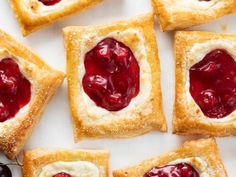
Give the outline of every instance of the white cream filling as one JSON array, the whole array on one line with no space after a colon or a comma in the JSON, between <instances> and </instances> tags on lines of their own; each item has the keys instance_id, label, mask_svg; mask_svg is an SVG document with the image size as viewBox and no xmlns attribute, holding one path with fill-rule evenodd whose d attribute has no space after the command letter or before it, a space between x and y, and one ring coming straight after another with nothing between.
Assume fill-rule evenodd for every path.
<instances>
[{"instance_id":1,"label":"white cream filling","mask_svg":"<svg viewBox=\"0 0 236 177\"><path fill-rule=\"evenodd\" d=\"M203 120L206 120L205 115L202 112L199 107L195 102L192 97L189 90L190 85L189 78L189 69L196 63L197 63L203 59L206 54L216 49L225 49L236 61L236 46L232 41L228 40L210 40L210 41L202 43L197 43L192 46L187 52L187 55L185 56L189 57L184 61L188 61L186 63L186 71L185 76L187 76L186 81L185 88L186 98L186 102L191 104L192 105L194 104L200 111L198 112L201 112L201 117L205 119ZM236 111L233 111L232 113L227 116L223 118L218 119L216 118L208 118L207 120L213 122L219 122L223 123L224 122L228 122L236 119Z\"/></svg>"},{"instance_id":2,"label":"white cream filling","mask_svg":"<svg viewBox=\"0 0 236 177\"><path fill-rule=\"evenodd\" d=\"M99 177L100 175L99 168L94 164L90 162L86 161L80 161L68 162L58 161L60 162L55 162L47 165L43 167L38 177L51 177L59 173L63 172L68 174L72 176L73 177Z\"/></svg>"},{"instance_id":3,"label":"white cream filling","mask_svg":"<svg viewBox=\"0 0 236 177\"><path fill-rule=\"evenodd\" d=\"M142 112L139 114L146 115L152 113L152 105L147 103L151 94L151 69L149 64L146 59L145 41L143 36L141 32L137 29L128 29L122 32L116 31L111 33L105 36L92 38L93 43L96 45L102 40L107 37L112 37L119 41L119 40L128 35L132 35L134 34L138 36L139 42L137 46L135 51L131 51L135 54L134 55L138 62L140 69L140 90L137 96L131 100L130 104L125 108L119 111L113 112L107 110L97 106L94 101L90 99L88 95L86 94L82 88L82 79L85 73L84 62L84 57L87 52L92 49L85 48L87 47L82 44L86 41L92 40L90 35L84 35L82 40L83 40L81 47L81 55L79 67L78 69L79 73L79 81L81 89L81 93L79 101L81 106L79 106L80 111L80 115L84 114L85 109L89 117L102 118L96 121L106 121L112 118L123 118L125 117L132 118L136 115L132 113L140 107L138 106L143 106L143 108L146 103L145 109L142 109ZM93 35L96 36L96 34Z\"/></svg>"},{"instance_id":4,"label":"white cream filling","mask_svg":"<svg viewBox=\"0 0 236 177\"><path fill-rule=\"evenodd\" d=\"M35 12L42 14L43 13L47 13L58 10L59 9L71 4L79 0L61 0L61 1L54 5L48 6L44 5L44 4L37 0L22 0L22 5L26 8L24 9L29 9L27 10L32 11L30 5L31 2L37 3L37 10Z\"/></svg>"},{"instance_id":5,"label":"white cream filling","mask_svg":"<svg viewBox=\"0 0 236 177\"><path fill-rule=\"evenodd\" d=\"M220 0L203 1L195 0L165 0L167 1L163 1L165 5L166 6L168 11L179 11L181 8L181 10L190 11L194 10L203 11L205 12L205 10L212 10L212 8L218 8L222 6L224 2Z\"/></svg>"},{"instance_id":6,"label":"white cream filling","mask_svg":"<svg viewBox=\"0 0 236 177\"><path fill-rule=\"evenodd\" d=\"M187 163L194 167L197 172L198 172L200 177L210 177L214 176L214 172L209 168L207 162L200 157L191 157L187 158L177 159L175 160L170 162L169 164L173 165L179 163Z\"/></svg>"}]
</instances>

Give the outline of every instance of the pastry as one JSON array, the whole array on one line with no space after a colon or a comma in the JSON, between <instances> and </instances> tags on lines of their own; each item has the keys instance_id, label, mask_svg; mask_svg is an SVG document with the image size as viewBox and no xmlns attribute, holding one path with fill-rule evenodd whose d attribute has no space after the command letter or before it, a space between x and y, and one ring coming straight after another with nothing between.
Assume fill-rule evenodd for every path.
<instances>
[{"instance_id":1,"label":"pastry","mask_svg":"<svg viewBox=\"0 0 236 177\"><path fill-rule=\"evenodd\" d=\"M28 151L24 153L23 164L23 169L22 167L24 177L79 177L83 176L90 177L108 177L109 152L104 150L61 150L63 149L52 151L54 150L38 149Z\"/></svg>"},{"instance_id":2,"label":"pastry","mask_svg":"<svg viewBox=\"0 0 236 177\"><path fill-rule=\"evenodd\" d=\"M166 123L162 109L162 99L160 83L160 69L154 27L153 14L149 14L144 16L136 18L132 20L115 22L115 23L97 26L92 26L82 27L78 26L66 27L64 30L64 37L67 56L67 71L69 90L70 107L73 119L75 139L77 141L83 137L97 138L100 137L111 137L115 138L136 136L154 129L162 131L166 131Z\"/></svg>"},{"instance_id":3,"label":"pastry","mask_svg":"<svg viewBox=\"0 0 236 177\"><path fill-rule=\"evenodd\" d=\"M22 32L24 36L25 36L45 26L53 23L58 20L62 18L70 15L77 12L80 12L84 10L101 2L103 0L10 0L11 6L15 13L21 27Z\"/></svg>"},{"instance_id":4,"label":"pastry","mask_svg":"<svg viewBox=\"0 0 236 177\"><path fill-rule=\"evenodd\" d=\"M201 139L184 143L181 147L176 150L157 157L151 158L153 159L146 160L136 165L113 171L113 177L175 177L227 177L227 174L221 161L220 157L215 140L216 139L210 138L208 139Z\"/></svg>"},{"instance_id":5,"label":"pastry","mask_svg":"<svg viewBox=\"0 0 236 177\"><path fill-rule=\"evenodd\" d=\"M4 32L0 30L0 150L6 154L8 158L13 159L20 151L31 134L35 126L38 122L39 118L48 102L62 82L64 78L64 74L51 68L47 65L35 54L33 52Z\"/></svg>"},{"instance_id":6,"label":"pastry","mask_svg":"<svg viewBox=\"0 0 236 177\"><path fill-rule=\"evenodd\" d=\"M207 134L217 136L236 135L236 81L236 35L222 34L217 34L197 31L187 32L180 31L176 33L175 38L176 75L176 95L173 121L174 133L181 134Z\"/></svg>"},{"instance_id":7,"label":"pastry","mask_svg":"<svg viewBox=\"0 0 236 177\"><path fill-rule=\"evenodd\" d=\"M155 9L155 12L159 19L160 25L162 31L167 31L171 30L182 29L210 21L231 13L236 12L236 1L234 0L226 0L228 1L220 0L187 0L189 1L183 0L152 0L154 9Z\"/></svg>"}]
</instances>

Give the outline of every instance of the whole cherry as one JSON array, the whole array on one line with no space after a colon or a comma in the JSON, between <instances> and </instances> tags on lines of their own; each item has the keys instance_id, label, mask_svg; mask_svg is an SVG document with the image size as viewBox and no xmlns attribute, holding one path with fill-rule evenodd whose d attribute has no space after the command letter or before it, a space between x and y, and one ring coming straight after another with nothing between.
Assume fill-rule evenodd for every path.
<instances>
[{"instance_id":1,"label":"whole cherry","mask_svg":"<svg viewBox=\"0 0 236 177\"><path fill-rule=\"evenodd\" d=\"M12 174L10 169L6 164L0 163L0 177L12 177Z\"/></svg>"}]
</instances>

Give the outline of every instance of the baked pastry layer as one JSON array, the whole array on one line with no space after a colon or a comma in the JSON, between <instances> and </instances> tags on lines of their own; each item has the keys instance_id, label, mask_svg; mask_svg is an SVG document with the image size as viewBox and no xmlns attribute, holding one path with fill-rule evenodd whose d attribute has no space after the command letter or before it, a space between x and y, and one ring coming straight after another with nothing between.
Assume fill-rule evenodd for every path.
<instances>
[{"instance_id":1,"label":"baked pastry layer","mask_svg":"<svg viewBox=\"0 0 236 177\"><path fill-rule=\"evenodd\" d=\"M179 134L207 134L217 136L236 135L236 112L234 111L226 117L218 119L210 118L206 117L203 113L200 108L195 102L192 97L189 91L189 71L190 67L201 60L206 54L215 49L224 49L236 60L236 35L216 34L212 33L195 31L189 32L180 31L175 34L175 46L176 68L176 94L174 111L173 126L173 132Z\"/></svg>"},{"instance_id":2,"label":"baked pastry layer","mask_svg":"<svg viewBox=\"0 0 236 177\"><path fill-rule=\"evenodd\" d=\"M162 109L162 98L160 84L160 69L154 30L153 27L153 14L148 15L127 21L122 21L99 26L75 27L68 27L64 29L64 33L65 45L67 53L67 68L69 91L70 106L74 123L74 131L76 142L83 137L129 137L139 135L151 130L154 129L162 131L166 131L166 123ZM82 87L82 78L84 74L84 67L83 63L85 53L92 49L99 41L108 37L112 37L122 42L130 48L134 54L140 66L140 92L131 102L127 107L119 111L113 112L107 110L99 107L87 96Z\"/></svg>"},{"instance_id":3,"label":"baked pastry layer","mask_svg":"<svg viewBox=\"0 0 236 177\"><path fill-rule=\"evenodd\" d=\"M151 158L153 159L146 160L136 165L113 171L113 177L143 177L143 175L154 167L161 167L166 165L179 163L186 162L192 165L198 172L201 177L227 177L226 172L222 163L220 157L215 140L216 139L211 138L207 139L201 139L193 141L185 142L181 147L176 150L157 157Z\"/></svg>"},{"instance_id":4,"label":"baked pastry layer","mask_svg":"<svg viewBox=\"0 0 236 177\"><path fill-rule=\"evenodd\" d=\"M108 177L109 152L104 150L67 150L61 149L55 150L39 149L35 149L30 151L26 151L24 154L23 163L23 167L22 169L24 177L51 177L49 174L55 169L55 173L60 172L67 172L67 171L71 172L71 176L75 172L73 167L77 162L77 168L79 162L81 171L78 173L83 173L84 176L94 177L98 169L100 177ZM47 168L51 170L52 171L47 171ZM54 167L51 165L54 164Z\"/></svg>"},{"instance_id":5,"label":"baked pastry layer","mask_svg":"<svg viewBox=\"0 0 236 177\"><path fill-rule=\"evenodd\" d=\"M228 1L216 0L205 1L195 0L152 0L154 9L157 16L158 16L162 32L163 31L167 31L171 30L182 29L210 21L221 17L228 14L232 13L236 11L236 4L235 0L226 0Z\"/></svg>"},{"instance_id":6,"label":"baked pastry layer","mask_svg":"<svg viewBox=\"0 0 236 177\"><path fill-rule=\"evenodd\" d=\"M74 13L83 11L84 10L101 2L103 1L101 0L62 0L58 3L54 5L50 6L47 6L42 3L38 0L11 0L10 2L13 10L14 10L17 19L21 27L22 32L24 36L26 36L35 31L36 31L45 26L53 23L58 20L62 18L70 15Z\"/></svg>"},{"instance_id":7,"label":"baked pastry layer","mask_svg":"<svg viewBox=\"0 0 236 177\"><path fill-rule=\"evenodd\" d=\"M40 117L48 102L53 95L61 84L64 78L64 74L60 72L53 69L47 65L35 54L29 49L11 37L11 36L0 30L0 60L7 57L13 58L19 66L20 70L24 75L31 83L32 86L31 89L32 94L30 102L19 111L14 118L12 118L4 122L0 123L0 151L4 152L8 158L13 159L20 151L31 134L35 126L38 122Z\"/></svg>"}]
</instances>

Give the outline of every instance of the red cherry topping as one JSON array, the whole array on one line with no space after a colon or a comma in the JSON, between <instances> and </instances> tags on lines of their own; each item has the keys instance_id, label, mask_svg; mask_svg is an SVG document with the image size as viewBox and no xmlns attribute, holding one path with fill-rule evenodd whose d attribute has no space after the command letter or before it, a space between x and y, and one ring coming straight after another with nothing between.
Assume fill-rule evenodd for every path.
<instances>
[{"instance_id":1,"label":"red cherry topping","mask_svg":"<svg viewBox=\"0 0 236 177\"><path fill-rule=\"evenodd\" d=\"M236 63L230 54L226 50L220 49L216 49L207 54L202 60L194 65L190 69L190 92L192 96L195 101L199 106L205 115L210 118L222 118L228 115L233 112L236 108Z\"/></svg>"},{"instance_id":2,"label":"red cherry topping","mask_svg":"<svg viewBox=\"0 0 236 177\"><path fill-rule=\"evenodd\" d=\"M38 0L41 2L45 5L47 6L51 6L56 4L60 2L62 0Z\"/></svg>"},{"instance_id":3,"label":"red cherry topping","mask_svg":"<svg viewBox=\"0 0 236 177\"><path fill-rule=\"evenodd\" d=\"M86 53L84 63L85 68L86 72L84 76L82 81L84 90L89 97L96 103L96 105L106 109L110 111L117 111L122 109L126 107L130 103L131 99L135 97L139 92L139 67L138 63L129 47L118 41L112 38L107 38L99 42L90 52Z\"/></svg>"},{"instance_id":4,"label":"red cherry topping","mask_svg":"<svg viewBox=\"0 0 236 177\"><path fill-rule=\"evenodd\" d=\"M30 101L31 95L31 85L29 81L22 75L19 69L18 65L13 59L9 58L5 58L0 61L0 122L3 122L15 116L18 111Z\"/></svg>"},{"instance_id":5,"label":"red cherry topping","mask_svg":"<svg viewBox=\"0 0 236 177\"><path fill-rule=\"evenodd\" d=\"M143 175L145 176L142 177L199 177L199 173L190 165L186 163L178 163L178 164L163 166L165 167L155 167L150 170L150 171Z\"/></svg>"},{"instance_id":6,"label":"red cherry topping","mask_svg":"<svg viewBox=\"0 0 236 177\"><path fill-rule=\"evenodd\" d=\"M53 176L54 177L70 177L72 176L66 173L62 172L60 173L59 173Z\"/></svg>"}]
</instances>

